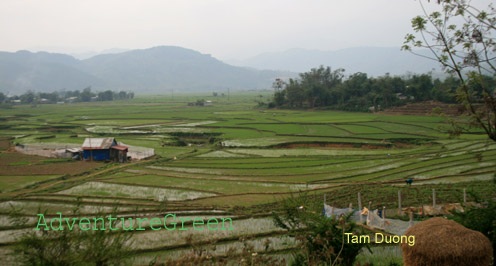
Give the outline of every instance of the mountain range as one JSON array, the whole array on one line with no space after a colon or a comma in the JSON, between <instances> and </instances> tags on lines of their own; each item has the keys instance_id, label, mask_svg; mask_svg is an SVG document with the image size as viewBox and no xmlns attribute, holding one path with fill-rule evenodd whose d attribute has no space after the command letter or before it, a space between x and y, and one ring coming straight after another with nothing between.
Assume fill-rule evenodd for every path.
<instances>
[{"instance_id":1,"label":"mountain range","mask_svg":"<svg viewBox=\"0 0 496 266\"><path fill-rule=\"evenodd\" d=\"M209 55L192 50L174 46L160 46L147 49L131 50L118 53L102 54L81 60L69 55L56 53L20 51L13 53L0 51L0 92L15 94L19 94L28 90L49 92L64 89L70 90L81 89L90 86L96 90L131 90L137 93L164 93L171 90L182 91L206 91L221 90L229 88L233 90L270 88L274 79L278 77L296 77L298 72L304 72L321 65L330 66L334 69L344 68L347 74L363 72L373 76L379 76L388 73L392 75L401 75L408 72L425 73L438 67L437 63L402 51L398 48L352 48L335 51L326 51L294 49L279 53L266 53L244 60L223 62ZM419 51L424 54L429 51Z\"/></svg>"},{"instance_id":2,"label":"mountain range","mask_svg":"<svg viewBox=\"0 0 496 266\"><path fill-rule=\"evenodd\" d=\"M403 75L408 72L417 73L426 73L433 70L440 72L439 63L413 54L409 52L403 51L397 47L355 47L332 51L328 51L301 49L291 49L283 52L265 53L249 58L242 60L227 60L228 64L263 69L282 70L296 72L305 72L320 65L329 66L334 69L341 68L345 69L348 74L359 72L366 73L370 76L381 76L387 73L394 75ZM414 52L427 56L432 56L428 50L418 50Z\"/></svg>"},{"instance_id":3,"label":"mountain range","mask_svg":"<svg viewBox=\"0 0 496 266\"><path fill-rule=\"evenodd\" d=\"M64 89L70 90L81 89L90 86L97 90L109 89L114 90L131 90L137 93L162 93L173 89L177 91L200 91L229 89L257 89L270 87L275 78L295 74L279 71L259 70L228 65L206 54L202 54L193 50L172 46L161 46L148 49L133 50L115 54L101 54L82 61L68 55L43 52L32 53L28 51L19 51L14 53L0 52L0 91L15 94L23 93L28 90L39 91L52 91Z\"/></svg>"}]
</instances>

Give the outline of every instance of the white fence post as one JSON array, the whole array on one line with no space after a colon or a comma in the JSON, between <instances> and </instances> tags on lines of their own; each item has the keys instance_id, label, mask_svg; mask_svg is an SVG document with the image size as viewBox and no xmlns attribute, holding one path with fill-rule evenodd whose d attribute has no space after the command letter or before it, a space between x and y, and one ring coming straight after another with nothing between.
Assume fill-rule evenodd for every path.
<instances>
[{"instance_id":1,"label":"white fence post","mask_svg":"<svg viewBox=\"0 0 496 266\"><path fill-rule=\"evenodd\" d=\"M433 199L433 208L437 207L436 206L436 194L435 189L432 189L432 193L433 197L432 195Z\"/></svg>"},{"instance_id":2,"label":"white fence post","mask_svg":"<svg viewBox=\"0 0 496 266\"><path fill-rule=\"evenodd\" d=\"M409 219L410 217L409 222L409 227L412 227L413 225L413 213L411 210L409 213Z\"/></svg>"},{"instance_id":3,"label":"white fence post","mask_svg":"<svg viewBox=\"0 0 496 266\"><path fill-rule=\"evenodd\" d=\"M382 217L383 228L385 228L386 222L386 208L387 207L383 206Z\"/></svg>"},{"instance_id":4,"label":"white fence post","mask_svg":"<svg viewBox=\"0 0 496 266\"><path fill-rule=\"evenodd\" d=\"M362 193L358 192L358 206L360 212L362 209L361 194ZM360 223L364 222L363 221L362 215L360 215Z\"/></svg>"},{"instance_id":5,"label":"white fence post","mask_svg":"<svg viewBox=\"0 0 496 266\"><path fill-rule=\"evenodd\" d=\"M398 212L401 217L403 213L402 212L401 196L401 190L398 190Z\"/></svg>"}]
</instances>

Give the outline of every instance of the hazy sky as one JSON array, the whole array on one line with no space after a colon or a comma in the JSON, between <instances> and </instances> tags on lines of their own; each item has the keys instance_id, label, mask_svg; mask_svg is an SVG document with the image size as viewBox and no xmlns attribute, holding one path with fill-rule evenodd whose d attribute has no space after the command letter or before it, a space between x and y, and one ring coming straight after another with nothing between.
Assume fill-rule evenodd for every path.
<instances>
[{"instance_id":1,"label":"hazy sky","mask_svg":"<svg viewBox=\"0 0 496 266\"><path fill-rule=\"evenodd\" d=\"M221 59L240 59L256 55L260 53L282 51L293 48L302 48L326 50L334 50L348 47L367 46L401 46L406 33L410 31L410 19L422 12L417 0L83 0L0 0L0 51L15 51L23 49L36 50L46 50L54 52L72 52L99 51L111 48L123 48L127 49L146 48L161 45L176 45L200 51Z\"/></svg>"}]
</instances>

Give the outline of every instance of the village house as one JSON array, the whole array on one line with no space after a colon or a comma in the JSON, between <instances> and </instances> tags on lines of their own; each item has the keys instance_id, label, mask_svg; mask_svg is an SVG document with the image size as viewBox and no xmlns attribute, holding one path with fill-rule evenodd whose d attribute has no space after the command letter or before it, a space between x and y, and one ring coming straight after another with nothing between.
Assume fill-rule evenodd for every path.
<instances>
[{"instance_id":1,"label":"village house","mask_svg":"<svg viewBox=\"0 0 496 266\"><path fill-rule=\"evenodd\" d=\"M406 100L409 98L401 93L396 93L396 97L401 100Z\"/></svg>"},{"instance_id":2,"label":"village house","mask_svg":"<svg viewBox=\"0 0 496 266\"><path fill-rule=\"evenodd\" d=\"M118 145L115 138L86 138L82 146L84 160L107 161L125 162L127 159L128 147L124 146Z\"/></svg>"},{"instance_id":3,"label":"village house","mask_svg":"<svg viewBox=\"0 0 496 266\"><path fill-rule=\"evenodd\" d=\"M70 98L66 98L65 101L68 103L73 103L77 101L78 97L68 97Z\"/></svg>"}]
</instances>

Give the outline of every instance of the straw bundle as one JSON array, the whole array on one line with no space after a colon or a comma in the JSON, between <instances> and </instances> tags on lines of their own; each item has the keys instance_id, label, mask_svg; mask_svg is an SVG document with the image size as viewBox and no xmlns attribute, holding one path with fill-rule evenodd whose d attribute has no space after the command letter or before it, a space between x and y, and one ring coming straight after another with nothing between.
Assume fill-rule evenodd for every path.
<instances>
[{"instance_id":1,"label":"straw bundle","mask_svg":"<svg viewBox=\"0 0 496 266\"><path fill-rule=\"evenodd\" d=\"M453 221L448 220L444 218L432 218L423 222L416 224L406 231L405 235L409 236L411 235L415 236L415 243L412 247L405 243L399 244L403 252L403 259L406 266L420 266L435 265L439 266L450 265L469 265L473 266L477 265L486 266L491 265L492 255L492 247L489 239L479 232L467 228Z\"/></svg>"}]
</instances>

